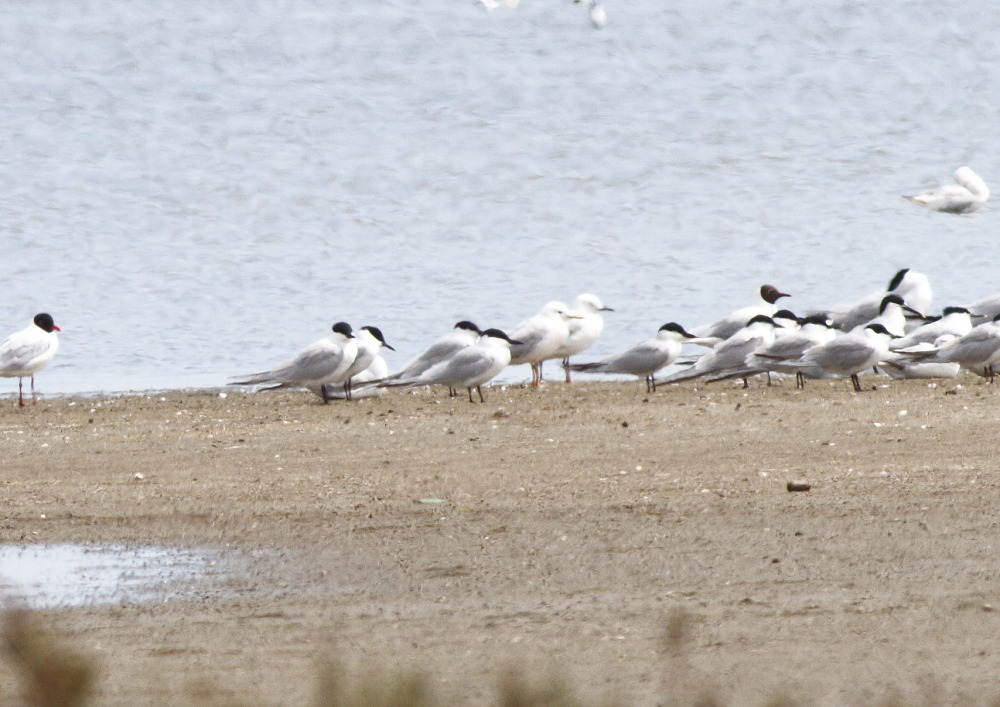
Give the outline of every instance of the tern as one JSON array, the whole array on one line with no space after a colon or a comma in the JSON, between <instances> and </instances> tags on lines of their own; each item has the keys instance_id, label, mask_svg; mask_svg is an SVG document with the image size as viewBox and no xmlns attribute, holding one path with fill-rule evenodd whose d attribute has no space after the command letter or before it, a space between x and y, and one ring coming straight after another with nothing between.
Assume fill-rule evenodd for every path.
<instances>
[{"instance_id":1,"label":"tern","mask_svg":"<svg viewBox=\"0 0 1000 707\"><path fill-rule=\"evenodd\" d=\"M695 338L679 324L671 322L660 327L655 336L637 344L627 350L604 357L595 362L576 364L570 364L569 368L575 371L592 373L629 374L645 379L647 392L655 392L656 388L655 372L673 363L681 352L683 339Z\"/></svg>"},{"instance_id":2,"label":"tern","mask_svg":"<svg viewBox=\"0 0 1000 707\"><path fill-rule=\"evenodd\" d=\"M343 375L355 360L357 353L357 345L351 326L345 322L339 322L334 325L332 334L314 342L301 351L295 358L270 370L245 376L231 382L232 385L262 386L262 389L274 389L287 387L297 387L308 388L322 397L325 404L328 400L325 385L329 383L344 383Z\"/></svg>"},{"instance_id":3,"label":"tern","mask_svg":"<svg viewBox=\"0 0 1000 707\"><path fill-rule=\"evenodd\" d=\"M381 387L414 387L426 385L445 385L450 389L467 388L470 402L474 402L472 395L473 387L477 390L481 402L485 402L481 386L491 380L510 363L512 345L518 345L522 342L512 339L502 330L492 328L486 330L475 344L459 350L451 357L433 366L414 378L404 381L382 381L377 384Z\"/></svg>"},{"instance_id":4,"label":"tern","mask_svg":"<svg viewBox=\"0 0 1000 707\"><path fill-rule=\"evenodd\" d=\"M765 284L760 289L758 302L735 311L723 318L711 324L699 326L691 330L695 337L708 341L713 339L726 340L742 328L756 315L764 315L769 317L777 312L776 302L779 298L791 296L780 291L775 286Z\"/></svg>"}]
</instances>

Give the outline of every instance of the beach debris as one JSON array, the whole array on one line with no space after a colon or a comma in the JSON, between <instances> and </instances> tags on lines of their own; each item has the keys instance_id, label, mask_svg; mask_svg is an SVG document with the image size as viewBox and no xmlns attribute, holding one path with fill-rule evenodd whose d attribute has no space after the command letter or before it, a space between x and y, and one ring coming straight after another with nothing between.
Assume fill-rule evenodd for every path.
<instances>
[{"instance_id":1,"label":"beach debris","mask_svg":"<svg viewBox=\"0 0 1000 707\"><path fill-rule=\"evenodd\" d=\"M786 488L788 492L805 492L811 490L811 484L804 480L787 481Z\"/></svg>"}]
</instances>

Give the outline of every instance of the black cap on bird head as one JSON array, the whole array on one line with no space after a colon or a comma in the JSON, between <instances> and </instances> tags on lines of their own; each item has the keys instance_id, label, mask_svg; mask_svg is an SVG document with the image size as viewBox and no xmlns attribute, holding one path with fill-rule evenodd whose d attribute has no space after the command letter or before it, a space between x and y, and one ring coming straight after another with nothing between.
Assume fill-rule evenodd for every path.
<instances>
[{"instance_id":1,"label":"black cap on bird head","mask_svg":"<svg viewBox=\"0 0 1000 707\"><path fill-rule=\"evenodd\" d=\"M47 313L38 313L33 319L34 324L46 332L61 331L59 327L55 325L52 316Z\"/></svg>"}]
</instances>

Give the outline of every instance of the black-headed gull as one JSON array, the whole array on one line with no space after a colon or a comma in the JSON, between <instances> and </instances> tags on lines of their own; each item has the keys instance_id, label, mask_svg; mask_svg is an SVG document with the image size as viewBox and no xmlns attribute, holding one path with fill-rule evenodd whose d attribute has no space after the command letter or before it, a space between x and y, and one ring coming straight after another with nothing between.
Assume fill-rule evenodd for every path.
<instances>
[{"instance_id":1,"label":"black-headed gull","mask_svg":"<svg viewBox=\"0 0 1000 707\"><path fill-rule=\"evenodd\" d=\"M60 329L48 313L39 313L33 319L32 323L25 328L14 333L0 345L0 377L17 377L19 390L18 406L24 407L23 394L23 377L31 377L32 401L35 403L34 375L50 363L57 351L59 345L57 333Z\"/></svg>"}]
</instances>

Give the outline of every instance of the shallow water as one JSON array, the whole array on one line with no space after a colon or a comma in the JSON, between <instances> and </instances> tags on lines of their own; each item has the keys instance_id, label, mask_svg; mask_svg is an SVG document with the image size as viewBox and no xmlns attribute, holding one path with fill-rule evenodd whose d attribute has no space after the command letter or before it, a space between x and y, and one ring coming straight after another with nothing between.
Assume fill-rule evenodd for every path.
<instances>
[{"instance_id":1,"label":"shallow water","mask_svg":"<svg viewBox=\"0 0 1000 707\"><path fill-rule=\"evenodd\" d=\"M940 307L1000 291L990 252L998 216L990 206L966 218L927 213L899 197L944 181L964 162L1000 187L999 87L991 72L1000 61L1000 16L988 5L919 0L861 4L844 0L792 0L783 3L607 1L608 26L596 32L573 2L524 1L516 11L487 13L474 2L191 2L108 3L43 0L0 8L1 190L3 197L0 327L12 332L44 309L63 327L61 352L37 382L46 394L216 385L233 375L271 366L327 332L334 321L379 325L397 350L386 357L394 369L463 317L486 326L511 327L550 300L595 291L614 309L594 355L629 346L671 319L692 327L746 303L764 281L795 295L788 305L804 309L854 299L884 286L897 267L914 267L930 275Z\"/></svg>"},{"instance_id":2,"label":"shallow water","mask_svg":"<svg viewBox=\"0 0 1000 707\"><path fill-rule=\"evenodd\" d=\"M64 544L40 545L0 546L0 603L13 603L34 608L64 608L113 603L129 603L157 601L184 596L185 590L205 576L216 563L207 552L184 549L145 546L131 547L115 545L99 546Z\"/></svg>"}]
</instances>

